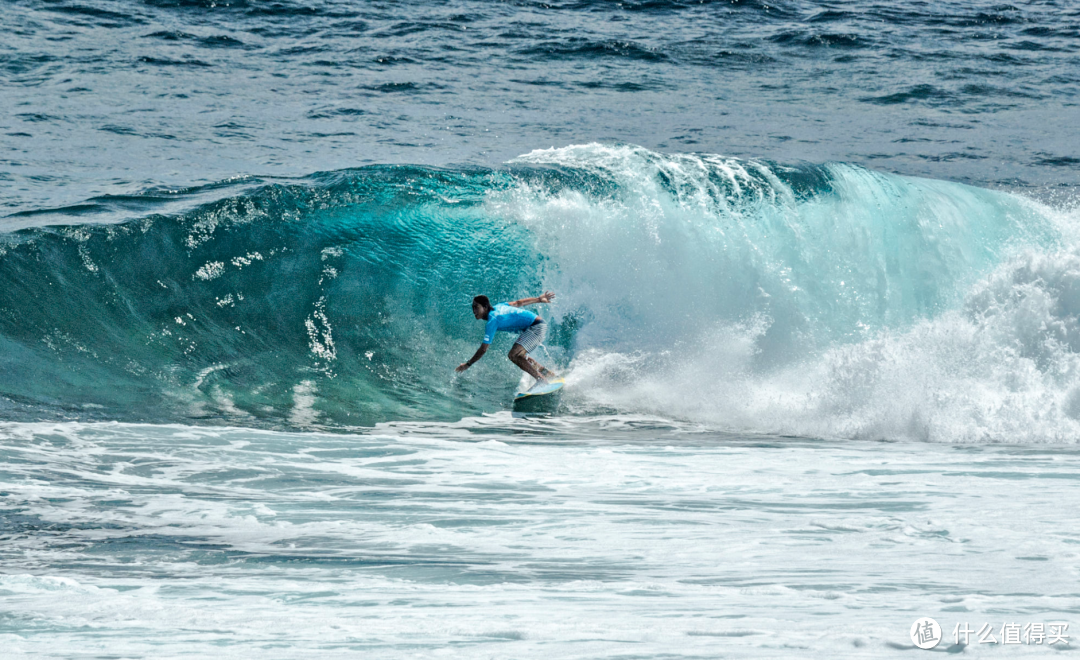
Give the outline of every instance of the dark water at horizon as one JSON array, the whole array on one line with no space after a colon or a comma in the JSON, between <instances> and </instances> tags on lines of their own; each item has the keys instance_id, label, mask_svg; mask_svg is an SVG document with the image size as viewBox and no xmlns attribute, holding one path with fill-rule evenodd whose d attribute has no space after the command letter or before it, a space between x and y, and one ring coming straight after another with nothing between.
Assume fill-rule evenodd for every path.
<instances>
[{"instance_id":1,"label":"dark water at horizon","mask_svg":"<svg viewBox=\"0 0 1080 660\"><path fill-rule=\"evenodd\" d=\"M1075 186L1080 176L1077 94L1080 89L1080 7L1065 1L1025 2L690 2L402 2L157 0L113 2L100 0L16 0L0 4L0 214L70 205L97 195L183 188L243 175L293 176L376 163L495 165L535 149L601 141L624 142L668 152L702 152L786 162L847 161L887 171L993 186Z\"/></svg>"}]
</instances>

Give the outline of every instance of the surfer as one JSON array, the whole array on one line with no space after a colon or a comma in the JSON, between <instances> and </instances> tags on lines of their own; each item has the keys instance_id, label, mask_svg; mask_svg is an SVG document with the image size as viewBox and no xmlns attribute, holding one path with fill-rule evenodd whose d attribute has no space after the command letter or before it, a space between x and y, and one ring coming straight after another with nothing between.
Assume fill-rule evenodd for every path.
<instances>
[{"instance_id":1,"label":"surfer","mask_svg":"<svg viewBox=\"0 0 1080 660\"><path fill-rule=\"evenodd\" d=\"M479 295L473 299L472 310L476 319L487 321L482 344L474 355L456 368L456 372L463 372L484 356L497 331L520 332L508 355L509 360L536 380L538 384L546 383L548 377L555 377L555 373L545 368L528 355L542 343L546 335L546 322L535 313L521 308L525 306L540 303L550 303L555 297L554 292L548 291L537 297L525 298L510 302L497 304L493 306L487 296Z\"/></svg>"}]
</instances>

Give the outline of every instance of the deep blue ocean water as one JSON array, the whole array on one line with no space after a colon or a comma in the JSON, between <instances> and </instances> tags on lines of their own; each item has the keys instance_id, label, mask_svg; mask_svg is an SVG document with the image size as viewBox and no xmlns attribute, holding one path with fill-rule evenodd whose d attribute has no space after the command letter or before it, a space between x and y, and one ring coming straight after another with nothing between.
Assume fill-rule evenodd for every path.
<instances>
[{"instance_id":1,"label":"deep blue ocean water","mask_svg":"<svg viewBox=\"0 0 1080 660\"><path fill-rule=\"evenodd\" d=\"M335 2L12 0L0 6L0 645L18 658L385 657L549 658L876 657L916 653L907 630L919 616L935 616L947 637L938 647L969 656L1052 653L1046 644L957 643L953 625L1070 624L1080 633L1080 536L1072 528L1080 419L1080 7L1071 2ZM483 330L468 308L474 294L510 299L556 290L556 304L539 308L552 329L537 358L566 375L566 391L539 415L513 415L512 392L527 383L505 358L508 337L464 375L452 370L475 350Z\"/></svg>"},{"instance_id":2,"label":"deep blue ocean water","mask_svg":"<svg viewBox=\"0 0 1080 660\"><path fill-rule=\"evenodd\" d=\"M294 176L371 164L496 165L533 149L601 141L626 142L665 152L704 152L785 162L847 161L886 171L988 185L1076 185L1079 175L1075 123L1080 83L1078 9L1073 3L913 2L524 2L219 2L215 0L124 2L4 2L4 38L0 55L3 206L9 213L78 204L96 195L182 189L244 176Z\"/></svg>"}]
</instances>

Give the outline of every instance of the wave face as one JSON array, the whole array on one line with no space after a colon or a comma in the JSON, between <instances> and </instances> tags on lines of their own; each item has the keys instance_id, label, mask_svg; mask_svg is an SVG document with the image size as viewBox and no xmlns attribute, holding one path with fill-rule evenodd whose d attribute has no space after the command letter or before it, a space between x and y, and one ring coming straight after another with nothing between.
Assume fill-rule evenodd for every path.
<instances>
[{"instance_id":1,"label":"wave face","mask_svg":"<svg viewBox=\"0 0 1080 660\"><path fill-rule=\"evenodd\" d=\"M7 418L97 418L155 421L202 419L272 427L345 426L399 419L448 419L505 408L520 373L502 357L511 341L501 337L488 357L462 377L452 369L476 349L482 330L468 309L472 295L511 299L551 288L560 294L556 305L541 310L553 323L543 360L568 371L567 409L571 412L626 410L664 414L740 430L835 437L915 438L948 441L1069 439L1080 429L1080 251L1069 237L1070 216L1017 196L950 183L888 175L841 163L790 166L705 155L664 155L631 146L591 145L532 152L497 170L381 166L314 175L302 181L243 187L190 211L107 224L34 227L3 235L0 303L0 393Z\"/></svg>"}]
</instances>

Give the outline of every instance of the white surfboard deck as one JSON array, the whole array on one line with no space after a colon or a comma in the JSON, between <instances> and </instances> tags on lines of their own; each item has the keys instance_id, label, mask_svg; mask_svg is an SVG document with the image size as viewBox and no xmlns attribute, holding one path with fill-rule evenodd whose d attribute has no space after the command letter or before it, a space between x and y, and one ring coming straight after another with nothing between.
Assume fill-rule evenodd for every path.
<instances>
[{"instance_id":1,"label":"white surfboard deck","mask_svg":"<svg viewBox=\"0 0 1080 660\"><path fill-rule=\"evenodd\" d=\"M517 401L531 397L546 395L556 392L563 388L565 383L563 378L554 378L549 380L544 384L534 386L527 391L515 393L514 401Z\"/></svg>"}]
</instances>

